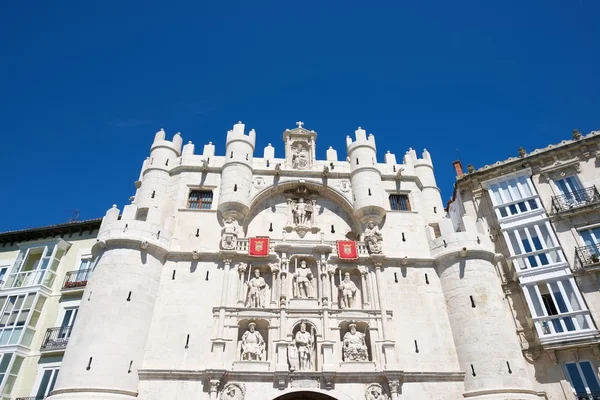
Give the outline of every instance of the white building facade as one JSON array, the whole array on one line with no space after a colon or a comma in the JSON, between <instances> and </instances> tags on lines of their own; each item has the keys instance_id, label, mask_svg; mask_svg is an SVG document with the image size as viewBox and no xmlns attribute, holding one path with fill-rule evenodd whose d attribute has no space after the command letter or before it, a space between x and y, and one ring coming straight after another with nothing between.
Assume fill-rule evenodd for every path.
<instances>
[{"instance_id":1,"label":"white building facade","mask_svg":"<svg viewBox=\"0 0 600 400\"><path fill-rule=\"evenodd\" d=\"M456 227L460 224L459 217L465 215L478 220L486 226L497 253L502 255L499 270L523 354L529 365L529 373L550 399L600 399L600 382L598 375L600 364L600 335L598 331L599 289L596 274L600 267L600 196L596 188L600 181L600 132L592 132L585 136L574 130L572 139L527 154L522 148L519 156L476 170L470 167L468 174L463 174L461 163L455 162L458 178L455 186L454 201L449 204L449 214L454 217Z\"/></svg>"},{"instance_id":2,"label":"white building facade","mask_svg":"<svg viewBox=\"0 0 600 400\"><path fill-rule=\"evenodd\" d=\"M316 159L317 133L301 126L283 132L284 158L276 158L274 146L266 146L261 157L255 157L256 133L238 122L227 134L224 155L217 156L213 143L205 145L200 155L177 134L169 141L162 130L157 133L148 158L144 162L134 199L120 211L115 205L105 215L92 251L96 267L84 291L78 316L50 399L56 400L123 399L282 399L531 399L550 398L536 380L523 353L497 267L499 256L483 222L468 214L446 219L429 152L407 151L400 164L389 151L379 163L374 136L360 128L346 140L347 160L339 160L335 149L328 148L325 161ZM569 312L570 322L561 320L557 326L548 317L537 320L540 332L547 326L554 336L576 325L575 339L589 340L597 330L582 301ZM555 260L556 271L567 271L565 256L556 249L545 258ZM532 295L539 296L546 292L531 278ZM567 297L574 289L566 279L561 286ZM530 267L531 259L522 257L524 265Z\"/></svg>"},{"instance_id":3,"label":"white building facade","mask_svg":"<svg viewBox=\"0 0 600 400\"><path fill-rule=\"evenodd\" d=\"M62 364L62 358L76 322L82 293L92 269L92 247L96 242L96 235L100 226L100 219L96 219L25 230L0 233L0 400L21 399L43 399L52 391Z\"/></svg>"}]
</instances>

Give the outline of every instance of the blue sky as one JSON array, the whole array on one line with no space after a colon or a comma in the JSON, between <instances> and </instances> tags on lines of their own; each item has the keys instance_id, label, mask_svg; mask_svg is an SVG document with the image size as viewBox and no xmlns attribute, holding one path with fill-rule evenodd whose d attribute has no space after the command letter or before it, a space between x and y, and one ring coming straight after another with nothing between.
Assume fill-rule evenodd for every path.
<instances>
[{"instance_id":1,"label":"blue sky","mask_svg":"<svg viewBox=\"0 0 600 400\"><path fill-rule=\"evenodd\" d=\"M574 127L585 133L600 128L600 1L512 1L315 2L142 2L112 1L6 2L0 7L0 93L2 192L0 199L0 231L67 222L76 208L82 219L100 217L114 203L127 203L155 132L163 126L169 136L180 130L185 142L192 140L198 148L212 140L223 155L226 131L239 119L258 132L257 157L269 141L276 147L276 155L283 155L282 132L300 120L318 132L317 153L322 159L329 144L345 155L345 137L360 125L376 135L380 162L388 149L400 158L409 147L431 151L444 201L451 195L454 174L451 162L457 158L457 148L464 163L479 167L517 154L520 145L529 150L570 138Z\"/></svg>"}]
</instances>

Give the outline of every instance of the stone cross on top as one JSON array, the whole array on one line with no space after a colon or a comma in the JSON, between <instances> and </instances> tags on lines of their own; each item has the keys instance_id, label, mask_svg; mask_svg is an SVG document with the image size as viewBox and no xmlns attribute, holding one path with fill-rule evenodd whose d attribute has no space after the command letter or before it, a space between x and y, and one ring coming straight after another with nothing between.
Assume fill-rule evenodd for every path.
<instances>
[{"instance_id":1,"label":"stone cross on top","mask_svg":"<svg viewBox=\"0 0 600 400\"><path fill-rule=\"evenodd\" d=\"M300 121L296 122L296 123L298 127L298 128L302 128L302 127L304 123L305 122Z\"/></svg>"}]
</instances>

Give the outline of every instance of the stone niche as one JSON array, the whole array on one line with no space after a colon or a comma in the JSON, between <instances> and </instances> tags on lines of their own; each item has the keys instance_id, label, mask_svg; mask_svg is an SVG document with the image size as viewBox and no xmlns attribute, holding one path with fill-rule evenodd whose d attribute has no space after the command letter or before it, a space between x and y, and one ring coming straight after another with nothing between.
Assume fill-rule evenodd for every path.
<instances>
[{"instance_id":1,"label":"stone niche","mask_svg":"<svg viewBox=\"0 0 600 400\"><path fill-rule=\"evenodd\" d=\"M317 263L313 256L295 255L290 258L289 269L290 291L290 299L289 304L291 308L310 309L317 309L321 293L320 281Z\"/></svg>"},{"instance_id":2,"label":"stone niche","mask_svg":"<svg viewBox=\"0 0 600 400\"><path fill-rule=\"evenodd\" d=\"M269 368L268 356L269 358L269 321L262 319L245 319L238 322L238 332L236 352L236 361L234 361L233 369L240 371L267 371Z\"/></svg>"},{"instance_id":3,"label":"stone niche","mask_svg":"<svg viewBox=\"0 0 600 400\"><path fill-rule=\"evenodd\" d=\"M287 168L291 168L295 170L311 170L313 166L316 156L315 144L317 135L315 131L310 131L302 127L303 123L301 122L297 122L298 128L284 131L285 153L285 164Z\"/></svg>"},{"instance_id":4,"label":"stone niche","mask_svg":"<svg viewBox=\"0 0 600 400\"><path fill-rule=\"evenodd\" d=\"M342 310L357 310L365 308L363 305L367 306L366 298L367 286L363 287L363 283L364 281L358 268L353 266L338 266L338 267L334 275L335 290L337 295L338 308Z\"/></svg>"},{"instance_id":5,"label":"stone niche","mask_svg":"<svg viewBox=\"0 0 600 400\"><path fill-rule=\"evenodd\" d=\"M284 192L286 203L286 223L283 229L288 233L295 231L300 238L304 238L306 233L310 232L314 234L320 231L317 221L317 217L319 213L319 207L316 202L320 194L316 191L310 190L300 183L296 188Z\"/></svg>"},{"instance_id":6,"label":"stone niche","mask_svg":"<svg viewBox=\"0 0 600 400\"><path fill-rule=\"evenodd\" d=\"M270 265L249 265L245 263L240 263L238 270L241 290L238 296L238 305L247 308L268 308L276 306L276 285L274 286L277 280L277 271Z\"/></svg>"},{"instance_id":7,"label":"stone niche","mask_svg":"<svg viewBox=\"0 0 600 400\"><path fill-rule=\"evenodd\" d=\"M340 342L342 361L340 364L340 370L351 371L367 371L375 370L375 364L372 360L372 355L371 340L368 323L359 321L345 321L339 324L340 332Z\"/></svg>"},{"instance_id":8,"label":"stone niche","mask_svg":"<svg viewBox=\"0 0 600 400\"><path fill-rule=\"evenodd\" d=\"M319 362L318 357L318 338L316 326L311 322L306 320L302 320L294 325L291 332L291 340L287 350L289 370L293 372L301 372L314 371L318 370L318 366Z\"/></svg>"}]
</instances>

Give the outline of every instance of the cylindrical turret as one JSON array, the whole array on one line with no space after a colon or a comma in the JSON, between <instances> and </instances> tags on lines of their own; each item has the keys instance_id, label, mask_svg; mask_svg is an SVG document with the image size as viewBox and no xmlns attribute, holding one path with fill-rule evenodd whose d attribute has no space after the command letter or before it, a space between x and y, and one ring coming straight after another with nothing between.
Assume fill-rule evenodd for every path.
<instances>
[{"instance_id":1,"label":"cylindrical turret","mask_svg":"<svg viewBox=\"0 0 600 400\"><path fill-rule=\"evenodd\" d=\"M61 367L61 372L51 398L55 400L69 399L90 400L99 398L116 400L138 398L138 369L142 364L154 310L161 272L170 239L168 232L159 232L153 223L125 218L129 211L123 213L123 218L119 219L119 211L116 206L107 212L99 232L98 241L92 250L98 262L83 294L76 324L71 336Z\"/></svg>"},{"instance_id":2,"label":"cylindrical turret","mask_svg":"<svg viewBox=\"0 0 600 400\"><path fill-rule=\"evenodd\" d=\"M441 191L437 186L431 157L429 152L425 149L422 154L422 158L417 158L416 152L411 148L407 153L405 157L410 157L416 174L420 181L422 186L421 192L422 200L420 213L422 214L427 222L433 222L442 219L444 215L444 206L441 197Z\"/></svg>"},{"instance_id":3,"label":"cylindrical turret","mask_svg":"<svg viewBox=\"0 0 600 400\"><path fill-rule=\"evenodd\" d=\"M485 234L478 234L474 223L465 216L465 232L455 232L451 219L440 220L440 229L442 236L433 240L432 254L435 259L446 303L456 349L461 370L465 372L465 397L474 398L481 396L487 400L524 399L537 399L526 370L526 365L515 331L515 326L505 302L500 280L493 264L495 257L492 244Z\"/></svg>"},{"instance_id":4,"label":"cylindrical turret","mask_svg":"<svg viewBox=\"0 0 600 400\"><path fill-rule=\"evenodd\" d=\"M355 216L363 223L373 221L377 224L381 223L385 215L384 200L384 194L381 177L381 173L377 166L375 138L371 133L367 138L365 130L359 127L355 132L355 142L348 135L347 140L347 152L351 168L351 180L354 204L353 202Z\"/></svg>"},{"instance_id":5,"label":"cylindrical turret","mask_svg":"<svg viewBox=\"0 0 600 400\"><path fill-rule=\"evenodd\" d=\"M241 222L248 215L250 204L250 196L253 174L253 168L252 166L256 135L254 130L251 130L248 135L244 134L245 125L240 122L234 125L233 130L229 131L227 135L225 161L222 168L218 210L222 214L223 218L232 217Z\"/></svg>"},{"instance_id":6,"label":"cylindrical turret","mask_svg":"<svg viewBox=\"0 0 600 400\"><path fill-rule=\"evenodd\" d=\"M175 163L175 159L181 155L182 139L179 133L175 134L172 141L165 140L165 132L161 129L156 135L151 148L150 157L144 164L140 181L141 184L135 196L135 204L139 210L148 210L152 208L156 211L161 210L167 201L167 190L169 179L169 171ZM164 222L162 216L159 222Z\"/></svg>"}]
</instances>

